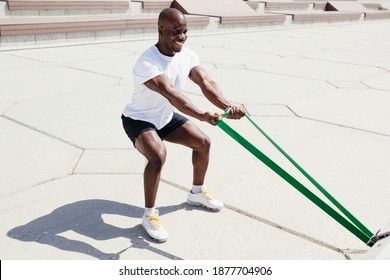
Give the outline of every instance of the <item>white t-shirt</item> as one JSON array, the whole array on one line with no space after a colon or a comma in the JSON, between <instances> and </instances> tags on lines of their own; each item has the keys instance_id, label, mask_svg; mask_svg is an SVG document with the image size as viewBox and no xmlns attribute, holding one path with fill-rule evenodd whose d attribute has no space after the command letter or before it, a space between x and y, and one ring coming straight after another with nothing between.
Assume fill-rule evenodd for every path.
<instances>
[{"instance_id":1,"label":"white t-shirt","mask_svg":"<svg viewBox=\"0 0 390 280\"><path fill-rule=\"evenodd\" d=\"M152 46L143 53L137 61L133 69L134 87L134 92L131 100L124 109L123 115L133 119L146 121L155 125L157 129L160 129L170 122L175 108L164 96L157 92L151 90L144 85L145 82L161 74L165 74L168 78L178 90L183 90L185 84L188 79L191 69L199 64L199 58L194 52L186 48L182 48L182 50L171 57L161 54L156 46Z\"/></svg>"}]
</instances>

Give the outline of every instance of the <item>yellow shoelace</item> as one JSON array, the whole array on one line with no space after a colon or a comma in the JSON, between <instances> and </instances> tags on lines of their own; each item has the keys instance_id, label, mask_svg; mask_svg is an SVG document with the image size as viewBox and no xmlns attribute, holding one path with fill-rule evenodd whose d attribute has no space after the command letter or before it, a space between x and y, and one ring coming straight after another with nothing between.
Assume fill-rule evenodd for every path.
<instances>
[{"instance_id":1,"label":"yellow shoelace","mask_svg":"<svg viewBox=\"0 0 390 280\"><path fill-rule=\"evenodd\" d=\"M160 227L160 220L158 216L154 216L150 215L149 217L148 215L148 218L154 230L155 229L159 229Z\"/></svg>"},{"instance_id":2,"label":"yellow shoelace","mask_svg":"<svg viewBox=\"0 0 390 280\"><path fill-rule=\"evenodd\" d=\"M211 193L206 190L205 190L201 192L203 193L202 194L207 197L207 198L212 199L212 197Z\"/></svg>"}]
</instances>

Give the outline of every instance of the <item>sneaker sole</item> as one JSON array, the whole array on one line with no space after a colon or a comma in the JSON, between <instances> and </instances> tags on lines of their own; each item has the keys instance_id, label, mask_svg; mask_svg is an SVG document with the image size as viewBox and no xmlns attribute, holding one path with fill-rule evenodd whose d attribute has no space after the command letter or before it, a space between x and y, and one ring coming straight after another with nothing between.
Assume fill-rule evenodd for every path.
<instances>
[{"instance_id":1,"label":"sneaker sole","mask_svg":"<svg viewBox=\"0 0 390 280\"><path fill-rule=\"evenodd\" d=\"M207 206L203 204L198 202L193 202L188 200L186 201L187 203L188 204L192 206L200 206L209 210L217 212L221 210L222 208L223 207L219 208L212 208Z\"/></svg>"},{"instance_id":2,"label":"sneaker sole","mask_svg":"<svg viewBox=\"0 0 390 280\"><path fill-rule=\"evenodd\" d=\"M160 242L158 243L163 243L167 241L169 239L159 239L150 235L147 231L143 223L141 223L142 226L145 231L149 237L153 239L155 241Z\"/></svg>"}]
</instances>

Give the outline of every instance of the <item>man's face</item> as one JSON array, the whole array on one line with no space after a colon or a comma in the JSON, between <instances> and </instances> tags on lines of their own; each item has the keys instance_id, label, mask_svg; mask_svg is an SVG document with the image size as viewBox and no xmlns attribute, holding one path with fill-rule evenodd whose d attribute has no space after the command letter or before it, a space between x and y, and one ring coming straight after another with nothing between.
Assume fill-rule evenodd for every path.
<instances>
[{"instance_id":1,"label":"man's face","mask_svg":"<svg viewBox=\"0 0 390 280\"><path fill-rule=\"evenodd\" d=\"M176 53L181 51L184 44L187 38L187 24L185 19L178 19L172 22L164 24L164 26L160 27L160 47L163 48L159 50L165 55L170 56L174 56Z\"/></svg>"}]
</instances>

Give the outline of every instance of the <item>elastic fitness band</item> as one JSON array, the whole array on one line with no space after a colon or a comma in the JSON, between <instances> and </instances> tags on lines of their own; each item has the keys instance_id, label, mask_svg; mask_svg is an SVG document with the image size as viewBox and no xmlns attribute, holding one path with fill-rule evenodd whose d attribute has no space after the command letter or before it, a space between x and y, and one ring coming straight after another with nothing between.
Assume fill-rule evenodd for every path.
<instances>
[{"instance_id":1,"label":"elastic fitness band","mask_svg":"<svg viewBox=\"0 0 390 280\"><path fill-rule=\"evenodd\" d=\"M370 231L349 212L300 166L274 141L247 115L249 114L245 114L246 118L254 125L256 129L270 141L272 145L276 147L295 167L334 204L348 219L341 215L332 208L298 181L248 141L222 120L216 120L215 123L225 132L266 165L291 185L333 218L363 242L370 246L371 246L376 242L372 242L375 238L374 234ZM227 117L230 112L225 112L221 117Z\"/></svg>"}]
</instances>

